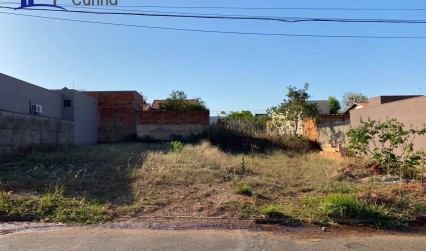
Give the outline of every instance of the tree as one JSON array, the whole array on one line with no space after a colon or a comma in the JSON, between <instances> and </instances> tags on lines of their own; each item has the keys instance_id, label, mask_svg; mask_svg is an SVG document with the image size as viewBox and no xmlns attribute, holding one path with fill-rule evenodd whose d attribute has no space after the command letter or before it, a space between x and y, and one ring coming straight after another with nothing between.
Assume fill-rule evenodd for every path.
<instances>
[{"instance_id":1,"label":"tree","mask_svg":"<svg viewBox=\"0 0 426 251\"><path fill-rule=\"evenodd\" d=\"M348 92L344 94L342 102L345 106L345 109L347 109L355 103L362 102L368 102L368 97L365 95L361 93L352 92Z\"/></svg>"},{"instance_id":2,"label":"tree","mask_svg":"<svg viewBox=\"0 0 426 251\"><path fill-rule=\"evenodd\" d=\"M290 129L295 136L297 134L297 130L302 122L307 119L313 119L316 123L319 119L319 107L315 104L310 104L306 101L311 97L308 93L309 84L307 82L303 89L299 89L299 91L296 87L290 86L288 88L287 99L284 99L282 103L277 107L271 107L269 110L270 115L273 119L272 123L274 128L283 128L283 126L288 127L285 129Z\"/></svg>"},{"instance_id":3,"label":"tree","mask_svg":"<svg viewBox=\"0 0 426 251\"><path fill-rule=\"evenodd\" d=\"M226 116L221 120L225 122L235 121L248 122L265 123L271 119L269 118L268 114L267 114L263 116L257 117L250 111L243 110L240 112L231 112L227 114L226 112L221 112L221 115Z\"/></svg>"},{"instance_id":4,"label":"tree","mask_svg":"<svg viewBox=\"0 0 426 251\"><path fill-rule=\"evenodd\" d=\"M244 111L244 110L240 112L231 112L228 114L226 116L225 120L228 121L237 120L239 121L252 122L256 121L256 117L249 111Z\"/></svg>"},{"instance_id":5,"label":"tree","mask_svg":"<svg viewBox=\"0 0 426 251\"><path fill-rule=\"evenodd\" d=\"M206 106L204 101L203 101L199 98L191 99L193 100L188 100L187 97L186 93L183 91L172 91L172 92L166 100L161 106L162 111L163 110L174 111L205 111L209 109Z\"/></svg>"},{"instance_id":6,"label":"tree","mask_svg":"<svg viewBox=\"0 0 426 251\"><path fill-rule=\"evenodd\" d=\"M336 114L340 111L341 107L340 103L334 96L330 96L328 100L330 108L330 113L332 114Z\"/></svg>"}]
</instances>

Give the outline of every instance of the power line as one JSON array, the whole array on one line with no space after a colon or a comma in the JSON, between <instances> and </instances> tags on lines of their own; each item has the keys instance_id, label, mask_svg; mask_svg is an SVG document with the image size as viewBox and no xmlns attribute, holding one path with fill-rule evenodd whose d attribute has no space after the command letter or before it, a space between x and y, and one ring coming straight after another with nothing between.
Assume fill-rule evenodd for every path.
<instances>
[{"instance_id":1,"label":"power line","mask_svg":"<svg viewBox=\"0 0 426 251\"><path fill-rule=\"evenodd\" d=\"M153 5L133 5L121 6L119 7L138 8L152 8L175 9L215 9L238 10L305 10L328 11L426 11L426 8L344 8L322 7L242 7L220 6L175 6Z\"/></svg>"},{"instance_id":2,"label":"power line","mask_svg":"<svg viewBox=\"0 0 426 251\"><path fill-rule=\"evenodd\" d=\"M346 8L330 7L247 7L225 6L180 6L158 5L119 5L119 7L132 8L152 8L175 9L213 9L236 10L303 10L326 11L426 11L426 8L358 8L350 7ZM1 3L10 4L20 4L17 2L10 2L0 1ZM62 4L59 6L76 6L69 4ZM110 7L118 7L116 6L107 6Z\"/></svg>"},{"instance_id":3,"label":"power line","mask_svg":"<svg viewBox=\"0 0 426 251\"><path fill-rule=\"evenodd\" d=\"M68 21L73 22L95 24L127 27L153 29L164 30L179 31L192 32L207 33L222 34L245 35L271 36L280 37L304 37L327 38L345 38L368 39L426 39L426 36L372 36L350 35L328 35L306 34L275 33L269 33L247 32L230 31L210 30L196 29L176 28L168 27L150 26L131 24L117 23L107 22L93 21L74 19L63 18L32 15L15 13L5 12L0 12L2 14L30 17L46 19L55 20Z\"/></svg>"},{"instance_id":4,"label":"power line","mask_svg":"<svg viewBox=\"0 0 426 251\"><path fill-rule=\"evenodd\" d=\"M158 17L181 18L209 19L237 20L271 21L275 21L288 23L311 22L326 22L349 23L379 23L402 24L426 24L426 20L417 20L395 19L352 19L330 18L320 18L298 17L270 17L248 16L235 16L213 15L189 15L173 14L151 13L145 13L141 12L137 13L123 12L101 12L78 10L60 10L41 8L35 9L23 9L29 11L43 11L56 12L75 13L84 14L107 15L141 16L150 17ZM5 9L15 9L11 7L0 6L0 8Z\"/></svg>"}]
</instances>

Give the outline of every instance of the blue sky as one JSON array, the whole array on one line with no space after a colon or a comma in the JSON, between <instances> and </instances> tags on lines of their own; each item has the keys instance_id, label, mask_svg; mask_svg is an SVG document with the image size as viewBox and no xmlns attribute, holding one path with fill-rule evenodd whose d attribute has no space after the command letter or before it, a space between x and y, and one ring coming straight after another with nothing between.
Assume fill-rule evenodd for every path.
<instances>
[{"instance_id":1,"label":"blue sky","mask_svg":"<svg viewBox=\"0 0 426 251\"><path fill-rule=\"evenodd\" d=\"M166 98L172 90L183 90L191 97L199 97L206 101L213 114L223 111L249 110L260 113L284 99L287 85L302 87L305 82L310 83L310 92L314 99L325 99L332 95L340 99L346 91L362 92L368 96L410 94L426 94L426 39L367 39L251 36L168 31L71 22L10 15L0 13L0 72L51 89L66 87L93 91L98 90L136 90L147 96L149 100ZM81 14L57 13L21 10L14 11L0 10L6 12L96 21L180 28L252 32L333 35L399 36L426 36L426 24L289 23L250 21L179 19L154 17L97 16ZM411 0L325 1L312 0L262 1L217 0L189 1L168 0L146 1L118 0L120 6L133 5L204 6L264 7L415 8L426 8L426 0ZM138 9L137 10L187 12L195 13L301 17L425 19L426 11L381 11L233 10L201 9ZM71 4L72 0L58 0L58 4ZM51 1L40 1L36 3L48 3Z\"/></svg>"}]
</instances>

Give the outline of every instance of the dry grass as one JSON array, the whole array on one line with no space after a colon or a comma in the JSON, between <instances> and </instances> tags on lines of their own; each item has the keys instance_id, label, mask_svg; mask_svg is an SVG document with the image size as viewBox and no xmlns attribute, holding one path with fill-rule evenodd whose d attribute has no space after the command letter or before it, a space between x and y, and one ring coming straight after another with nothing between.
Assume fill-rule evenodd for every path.
<instances>
[{"instance_id":1,"label":"dry grass","mask_svg":"<svg viewBox=\"0 0 426 251\"><path fill-rule=\"evenodd\" d=\"M141 143L76 147L58 150L47 150L31 152L23 156L18 156L0 164L0 190L14 194L36 196L43 196L43 191L50 186L63 186L65 190L64 196L68 198L86 198L106 207L118 217L126 215L137 216L205 216L240 217L285 217L293 222L318 223L330 223L341 220L345 217L362 216L362 222L375 223L366 218L371 212L372 217L384 217L375 221L381 223L411 221L426 211L425 198L418 187L418 183L414 183L407 187L398 183L386 183L373 180L364 182L350 176L347 169L348 163L325 159L314 153L302 155L289 152L277 151L266 154L238 154L226 153L206 141L195 145L185 145L177 150L172 148L170 144L145 144ZM350 211L344 210L351 205ZM359 172L352 168L351 172Z\"/></svg>"}]
</instances>

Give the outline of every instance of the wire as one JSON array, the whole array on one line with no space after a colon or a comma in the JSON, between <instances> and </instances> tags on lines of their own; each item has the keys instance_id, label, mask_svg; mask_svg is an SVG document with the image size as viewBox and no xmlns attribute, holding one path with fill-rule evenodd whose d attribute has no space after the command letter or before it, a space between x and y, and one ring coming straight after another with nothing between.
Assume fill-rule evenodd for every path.
<instances>
[{"instance_id":1,"label":"wire","mask_svg":"<svg viewBox=\"0 0 426 251\"><path fill-rule=\"evenodd\" d=\"M236 10L303 10L326 11L426 11L426 8L347 8L325 7L246 7L224 6L178 6L156 5L119 5L119 7L132 8L152 8L175 9L213 9ZM0 1L1 3L10 4L21 4L16 2L10 2ZM76 6L69 4L61 4L61 6ZM108 7L118 7L116 6L105 6Z\"/></svg>"},{"instance_id":2,"label":"wire","mask_svg":"<svg viewBox=\"0 0 426 251\"><path fill-rule=\"evenodd\" d=\"M293 17L266 17L244 16L230 16L208 15L190 15L172 14L150 13L143 13L115 12L97 12L91 11L69 10L58 10L52 9L39 8L35 9L25 9L23 10L38 11L60 12L71 13L89 14L102 15L116 15L135 16L158 17L183 18L210 19L242 20L270 21L274 21L290 23L307 22L327 22L350 23L381 23L404 24L426 24L426 20L413 20L391 19L350 19L328 18L315 18ZM12 7L0 6L0 8L5 9L10 9L15 10Z\"/></svg>"},{"instance_id":3,"label":"wire","mask_svg":"<svg viewBox=\"0 0 426 251\"><path fill-rule=\"evenodd\" d=\"M52 17L33 15L15 13L5 12L0 12L2 14L12 15L19 16L32 17L45 19L66 21L82 23L98 24L105 25L118 26L138 28L155 29L163 30L182 31L191 32L210 33L223 34L246 35L270 36L283 37L304 37L327 38L345 38L368 39L426 39L426 36L370 36L348 35L327 35L305 34L274 33L243 32L231 31L208 30L196 29L176 28L168 27L148 26L132 24L105 22L83 20L63 18Z\"/></svg>"}]
</instances>

